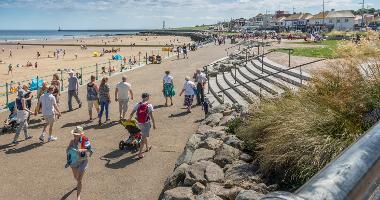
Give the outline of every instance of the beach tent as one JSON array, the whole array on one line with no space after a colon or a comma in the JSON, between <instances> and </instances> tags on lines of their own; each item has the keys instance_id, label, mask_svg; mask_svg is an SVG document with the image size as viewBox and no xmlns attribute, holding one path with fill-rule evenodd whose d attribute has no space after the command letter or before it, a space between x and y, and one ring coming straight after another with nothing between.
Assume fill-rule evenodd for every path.
<instances>
[{"instance_id":1,"label":"beach tent","mask_svg":"<svg viewBox=\"0 0 380 200\"><path fill-rule=\"evenodd\" d=\"M113 56L112 59L115 60L122 60L123 58L121 55L117 54Z\"/></svg>"},{"instance_id":2,"label":"beach tent","mask_svg":"<svg viewBox=\"0 0 380 200\"><path fill-rule=\"evenodd\" d=\"M38 83L37 81L37 78L33 78L30 84L30 88L29 86L30 91L38 90L36 89L38 88L42 88L43 82L43 80L42 79L38 79Z\"/></svg>"},{"instance_id":3,"label":"beach tent","mask_svg":"<svg viewBox=\"0 0 380 200\"><path fill-rule=\"evenodd\" d=\"M99 57L100 55L100 53L95 51L93 53L93 57Z\"/></svg>"}]
</instances>

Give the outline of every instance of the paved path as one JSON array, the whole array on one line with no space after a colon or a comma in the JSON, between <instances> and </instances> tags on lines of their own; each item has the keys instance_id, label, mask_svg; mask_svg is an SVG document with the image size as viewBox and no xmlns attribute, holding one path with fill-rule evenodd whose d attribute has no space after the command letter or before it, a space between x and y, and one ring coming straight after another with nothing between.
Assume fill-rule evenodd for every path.
<instances>
[{"instance_id":1,"label":"paved path","mask_svg":"<svg viewBox=\"0 0 380 200\"><path fill-rule=\"evenodd\" d=\"M161 79L165 70L170 70L175 78L176 91L179 92L185 76L190 75L198 68L224 56L227 45L222 47L214 46L209 46L194 52L190 52L190 58L185 60L176 60L172 58L159 65L151 65L126 73L136 95L135 104L142 92L147 91L152 94L151 102L158 107L155 112L158 129L151 133L150 141L153 146L152 150L143 160L137 160L135 154L119 151L118 146L119 141L127 137L126 130L117 123L118 115L117 103L111 102L111 123L98 128L96 120L88 123L87 105L70 113L65 113L55 126L54 133L60 139L55 142L42 144L37 140L41 130L41 124L37 122L31 125L30 132L34 138L30 141L22 142L16 146L8 145L15 134L8 134L0 135L0 199L67 199L75 199L76 192L70 193L75 186L74 178L70 169L63 169L66 161L65 149L71 138L70 130L77 125L81 125L85 127L87 135L91 138L95 153L90 160L88 169L84 178L84 183L82 199L111 199L115 200L120 199L152 200L157 199L165 179L172 170L177 159L184 147L187 138L193 133L197 126L196 121L204 118L199 106L189 115L183 114L182 103L182 97L175 96L175 106L169 107L158 106L164 103L161 91ZM121 79L121 75L111 78L112 93L117 82ZM85 88L81 88L80 93L84 101ZM62 98L62 102L66 102L66 93ZM66 105L62 103L61 108L66 109Z\"/></svg>"}]
</instances>

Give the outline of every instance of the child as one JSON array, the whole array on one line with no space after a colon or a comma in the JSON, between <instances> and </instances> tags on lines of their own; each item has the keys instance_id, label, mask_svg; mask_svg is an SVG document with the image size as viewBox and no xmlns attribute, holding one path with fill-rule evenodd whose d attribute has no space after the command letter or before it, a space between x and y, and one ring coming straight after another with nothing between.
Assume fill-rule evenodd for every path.
<instances>
[{"instance_id":1,"label":"child","mask_svg":"<svg viewBox=\"0 0 380 200\"><path fill-rule=\"evenodd\" d=\"M205 114L205 118L206 118L209 112L209 108L212 108L212 104L209 100L208 97L205 97L204 102L202 102L202 111L203 109Z\"/></svg>"}]
</instances>

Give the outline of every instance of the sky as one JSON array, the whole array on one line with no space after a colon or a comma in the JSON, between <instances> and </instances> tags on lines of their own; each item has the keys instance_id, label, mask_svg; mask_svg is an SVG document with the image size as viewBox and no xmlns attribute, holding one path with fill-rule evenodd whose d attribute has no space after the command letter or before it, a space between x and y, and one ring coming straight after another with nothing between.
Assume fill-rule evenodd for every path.
<instances>
[{"instance_id":1,"label":"sky","mask_svg":"<svg viewBox=\"0 0 380 200\"><path fill-rule=\"evenodd\" d=\"M27 29L47 29L56 30L60 25L62 29L138 29L161 28L164 19L166 23L166 27L176 27L191 26L205 24L213 24L219 21L226 21L232 18L244 17L247 18L254 16L259 13L273 13L277 10L282 10L293 11L293 7L296 12L304 12L317 13L322 11L322 0L0 0L0 30ZM360 0L326 0L326 10L337 9L335 10L352 9L356 10L361 8ZM380 0L366 0L365 7L372 7L380 9Z\"/></svg>"}]
</instances>

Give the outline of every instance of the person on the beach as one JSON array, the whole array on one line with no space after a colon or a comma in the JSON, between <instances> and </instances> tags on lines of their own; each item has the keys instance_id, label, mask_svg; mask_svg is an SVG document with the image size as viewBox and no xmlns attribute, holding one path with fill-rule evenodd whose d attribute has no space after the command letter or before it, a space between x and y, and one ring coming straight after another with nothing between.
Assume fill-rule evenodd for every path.
<instances>
[{"instance_id":1,"label":"person on the beach","mask_svg":"<svg viewBox=\"0 0 380 200\"><path fill-rule=\"evenodd\" d=\"M155 120L153 113L154 109L153 105L148 102L150 97L151 96L147 93L143 93L142 96L142 101L134 106L132 113L130 115L129 120L131 120L136 112L136 116L138 123L139 128L140 126L142 137L142 142L140 146L138 157L143 158L144 156L143 151L145 145L145 152L149 152L151 149L153 147L148 145L148 139L150 132L150 130L153 123L153 129L156 129L156 125Z\"/></svg>"},{"instance_id":2,"label":"person on the beach","mask_svg":"<svg viewBox=\"0 0 380 200\"><path fill-rule=\"evenodd\" d=\"M119 112L120 120L123 119L125 119L125 114L127 113L128 107L129 97L132 101L133 99L133 92L131 88L131 84L127 82L127 77L123 75L122 79L123 80L116 85L115 94L115 101L118 102L119 102ZM130 97L129 95L130 93Z\"/></svg>"},{"instance_id":3,"label":"person on the beach","mask_svg":"<svg viewBox=\"0 0 380 200\"><path fill-rule=\"evenodd\" d=\"M194 83L195 82L190 81L190 77L186 76L188 77L185 77L185 80L183 88L180 94L181 97L183 93L185 93L184 104L184 105L187 109L188 112L191 113L191 109L193 102L193 100L195 92L196 87Z\"/></svg>"},{"instance_id":4,"label":"person on the beach","mask_svg":"<svg viewBox=\"0 0 380 200\"><path fill-rule=\"evenodd\" d=\"M188 56L187 47L185 43L182 47L183 54L184 58L183 56L184 59L189 57Z\"/></svg>"},{"instance_id":5,"label":"person on the beach","mask_svg":"<svg viewBox=\"0 0 380 200\"><path fill-rule=\"evenodd\" d=\"M13 66L14 65L10 64L8 66L8 75L11 74L13 74Z\"/></svg>"},{"instance_id":6,"label":"person on the beach","mask_svg":"<svg viewBox=\"0 0 380 200\"><path fill-rule=\"evenodd\" d=\"M205 74L198 69L197 71L196 69L195 80L195 81L197 85L197 94L196 92L197 100L197 105L201 105L204 100L205 95L204 93L204 89L207 82L207 78Z\"/></svg>"},{"instance_id":7,"label":"person on the beach","mask_svg":"<svg viewBox=\"0 0 380 200\"><path fill-rule=\"evenodd\" d=\"M12 58L12 50L10 50L9 57L10 58Z\"/></svg>"},{"instance_id":8,"label":"person on the beach","mask_svg":"<svg viewBox=\"0 0 380 200\"><path fill-rule=\"evenodd\" d=\"M101 120L103 115L104 110L105 111L106 121L109 121L109 104L111 103L110 92L110 88L108 84L107 85L108 80L108 77L104 77L101 81L101 83L99 87L99 98L100 106L101 108L98 116L99 120L100 121L98 123L100 127L102 124Z\"/></svg>"},{"instance_id":9,"label":"person on the beach","mask_svg":"<svg viewBox=\"0 0 380 200\"><path fill-rule=\"evenodd\" d=\"M172 97L176 95L175 94L173 78L170 74L170 71L165 71L165 74L163 78L163 94L165 98L165 106L168 106L168 98L170 98L171 105L173 105L173 102Z\"/></svg>"},{"instance_id":10,"label":"person on the beach","mask_svg":"<svg viewBox=\"0 0 380 200\"><path fill-rule=\"evenodd\" d=\"M25 93L24 99L25 97L26 107L27 109L31 110L33 95L33 93L28 89L30 88L26 85L22 85L24 86L22 87L26 94ZM29 115L27 119L29 123L30 117L32 115Z\"/></svg>"},{"instance_id":11,"label":"person on the beach","mask_svg":"<svg viewBox=\"0 0 380 200\"><path fill-rule=\"evenodd\" d=\"M40 52L37 52L37 58L38 60L40 56Z\"/></svg>"},{"instance_id":12,"label":"person on the beach","mask_svg":"<svg viewBox=\"0 0 380 200\"><path fill-rule=\"evenodd\" d=\"M34 67L35 65L35 69L39 68L38 67L38 63L36 61Z\"/></svg>"},{"instance_id":13,"label":"person on the beach","mask_svg":"<svg viewBox=\"0 0 380 200\"><path fill-rule=\"evenodd\" d=\"M76 100L79 106L80 109L82 105L81 101L78 96L79 84L78 78L75 75L74 77L74 73L71 69L69 72L68 84L69 82L68 89L68 105L69 111L71 111L73 110L72 103L72 98L74 97Z\"/></svg>"},{"instance_id":14,"label":"person on the beach","mask_svg":"<svg viewBox=\"0 0 380 200\"><path fill-rule=\"evenodd\" d=\"M41 106L42 108L42 114L45 121L45 123L41 136L39 137L40 141L44 142L44 140L46 132L47 127L49 126L49 133L48 142L57 140L57 137L52 136L52 132L55 119L55 116L60 116L61 114L57 105L56 100L52 93L53 93L55 88L53 85L48 88L48 92L42 95L39 100L39 104L37 106L36 110L38 111ZM37 114L37 113L38 112L34 113Z\"/></svg>"},{"instance_id":15,"label":"person on the beach","mask_svg":"<svg viewBox=\"0 0 380 200\"><path fill-rule=\"evenodd\" d=\"M77 194L77 200L80 200L80 196L82 188L82 180L88 165L88 158L92 155L91 146L89 139L85 136L83 129L83 127L78 126L73 130L71 131L71 135L72 134L74 138L70 142L66 150L66 153L69 154L69 152L74 152L73 158L70 158L70 162L67 164L71 167L73 174L74 177L77 182L77 188L76 186Z\"/></svg>"},{"instance_id":16,"label":"person on the beach","mask_svg":"<svg viewBox=\"0 0 380 200\"><path fill-rule=\"evenodd\" d=\"M26 91L25 91L22 89L21 88L18 92L18 97L15 102L18 111L17 112L17 121L19 122L19 126L18 126L12 143L14 144L18 144L18 138L22 130L23 132L24 130L25 140L28 140L32 138L28 133L28 118L30 114L35 114L35 113L30 111L27 107L27 104L25 96L26 96Z\"/></svg>"},{"instance_id":17,"label":"person on the beach","mask_svg":"<svg viewBox=\"0 0 380 200\"><path fill-rule=\"evenodd\" d=\"M60 94L61 82L60 82L58 74L54 74L53 77L52 82L51 80L51 85L55 87L53 94L53 95L56 99L57 104L59 105Z\"/></svg>"},{"instance_id":18,"label":"person on the beach","mask_svg":"<svg viewBox=\"0 0 380 200\"><path fill-rule=\"evenodd\" d=\"M92 110L94 106L96 110L97 111L97 115L99 115L99 98L98 96L99 92L99 88L96 82L96 77L92 75L91 76L90 80L91 79L90 83L87 84L87 99L88 105L89 119L92 120Z\"/></svg>"}]
</instances>

